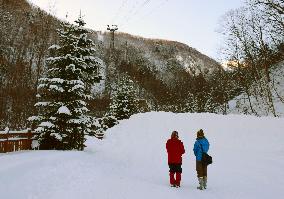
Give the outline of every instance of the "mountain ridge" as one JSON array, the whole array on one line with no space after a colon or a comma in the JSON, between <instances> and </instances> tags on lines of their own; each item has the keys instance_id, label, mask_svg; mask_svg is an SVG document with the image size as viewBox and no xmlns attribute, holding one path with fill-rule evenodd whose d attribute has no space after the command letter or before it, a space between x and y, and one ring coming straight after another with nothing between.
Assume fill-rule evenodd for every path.
<instances>
[{"instance_id":1,"label":"mountain ridge","mask_svg":"<svg viewBox=\"0 0 284 199\"><path fill-rule=\"evenodd\" d=\"M189 92L197 91L202 89L198 87L200 79L205 82L211 79L215 72L219 73L222 69L219 63L186 44L179 42L160 39L149 39L125 33L116 33L115 47L114 51L109 48L110 40L110 33L97 31L88 29L90 30L89 38L94 39L97 49L98 56L103 60L110 71L103 67L101 72L105 80L100 85L102 92L97 95L92 107L96 115L106 110L111 96L107 94L112 90L106 92L106 85L110 85L110 90L117 84L119 76L127 74L133 80L136 85L137 93L137 98L147 100L150 110L170 110L174 111L173 106L183 106L187 97ZM36 101L35 95L37 82L39 78L43 76L46 70L45 61L49 53L48 48L52 45L57 43L58 37L55 30L59 28L62 21L44 11L26 0L2 0L0 9L2 13L0 37L0 66L1 82L0 90L1 94L0 98L1 102L0 115L2 119L1 125L22 126L26 126L26 119L35 111L33 106Z\"/></svg>"}]
</instances>

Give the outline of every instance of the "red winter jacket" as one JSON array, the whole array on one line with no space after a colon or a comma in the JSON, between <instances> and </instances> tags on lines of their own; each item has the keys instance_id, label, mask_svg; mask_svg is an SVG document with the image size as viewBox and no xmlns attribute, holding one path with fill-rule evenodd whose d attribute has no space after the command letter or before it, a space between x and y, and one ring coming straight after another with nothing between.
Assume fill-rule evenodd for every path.
<instances>
[{"instance_id":1,"label":"red winter jacket","mask_svg":"<svg viewBox=\"0 0 284 199\"><path fill-rule=\"evenodd\" d=\"M185 151L184 147L183 142L176 138L172 138L168 140L166 144L166 148L168 153L168 163L171 164L181 164L182 162L182 156L185 152Z\"/></svg>"}]
</instances>

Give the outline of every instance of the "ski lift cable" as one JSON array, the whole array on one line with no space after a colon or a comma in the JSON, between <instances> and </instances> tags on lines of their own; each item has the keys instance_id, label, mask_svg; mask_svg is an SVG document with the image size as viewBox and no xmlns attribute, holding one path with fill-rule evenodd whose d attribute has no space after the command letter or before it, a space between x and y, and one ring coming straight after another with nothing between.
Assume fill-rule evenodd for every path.
<instances>
[{"instance_id":1,"label":"ski lift cable","mask_svg":"<svg viewBox=\"0 0 284 199\"><path fill-rule=\"evenodd\" d=\"M126 5L128 1L129 0L123 0L118 10L112 19L112 25L114 23L116 19L119 15L120 13Z\"/></svg>"},{"instance_id":2,"label":"ski lift cable","mask_svg":"<svg viewBox=\"0 0 284 199\"><path fill-rule=\"evenodd\" d=\"M141 9L142 9L152 1L150 0L146 0L142 2L138 7L136 6L137 8L132 10L132 11L125 19L123 23L122 21L122 25L127 24L127 23L129 20L137 15Z\"/></svg>"},{"instance_id":3,"label":"ski lift cable","mask_svg":"<svg viewBox=\"0 0 284 199\"><path fill-rule=\"evenodd\" d=\"M150 16L162 7L167 3L170 1L168 0L161 0L163 1L159 3L161 4L159 4L147 13L139 18L134 19L130 19L128 22L128 24L139 21L143 21L147 16ZM124 24L121 26L122 28L126 26L126 24Z\"/></svg>"},{"instance_id":4,"label":"ski lift cable","mask_svg":"<svg viewBox=\"0 0 284 199\"><path fill-rule=\"evenodd\" d=\"M133 1L134 3L135 4L130 4L129 9L130 11L125 13L125 14L120 16L123 16L119 18L121 19L116 22L118 25L120 20L122 24L124 20L125 22L126 17L127 18L132 14L133 10L135 10L139 4L138 5L139 0Z\"/></svg>"},{"instance_id":5,"label":"ski lift cable","mask_svg":"<svg viewBox=\"0 0 284 199\"><path fill-rule=\"evenodd\" d=\"M168 2L170 0L163 0L163 1L147 13L146 14L141 16L140 18L134 19L130 19L131 24L132 23L136 21L139 21L144 19L148 16L150 16L155 12L158 10Z\"/></svg>"},{"instance_id":6,"label":"ski lift cable","mask_svg":"<svg viewBox=\"0 0 284 199\"><path fill-rule=\"evenodd\" d=\"M126 23L131 19L135 17L139 12L141 10L148 5L151 1L152 0L147 0L143 2L137 10L133 13L132 17L128 17L128 19L126 19Z\"/></svg>"}]
</instances>

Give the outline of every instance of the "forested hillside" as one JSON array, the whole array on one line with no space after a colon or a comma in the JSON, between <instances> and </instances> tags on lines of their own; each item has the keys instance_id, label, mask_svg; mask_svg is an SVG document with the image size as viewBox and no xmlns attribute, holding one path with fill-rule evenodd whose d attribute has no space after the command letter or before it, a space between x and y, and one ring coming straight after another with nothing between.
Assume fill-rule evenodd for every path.
<instances>
[{"instance_id":1,"label":"forested hillside","mask_svg":"<svg viewBox=\"0 0 284 199\"><path fill-rule=\"evenodd\" d=\"M274 116L277 116L272 98L274 87L267 86L272 84L274 72L272 66L283 59L283 3L279 0L270 1L262 0L252 0L246 2L244 7L228 12L223 16L220 30L224 38L223 52L220 56L224 57L227 63L224 70L219 63L194 49L179 42L155 39L148 39L119 32L115 33L114 48L111 47L112 41L112 35L108 32L89 30L88 37L92 39L96 46L96 55L103 61L102 66L99 70L102 80L93 86L94 99L89 101L91 113L96 117L101 117L106 114L118 85L123 77L127 77L131 82L138 108L137 112L152 111L193 112L213 112L225 114L229 112L228 102L241 94L248 96L244 103L251 104L251 90L257 87L265 96L266 102ZM62 22L44 11L24 0L1 0L0 41L0 122L1 128L8 126L15 128L23 128L30 125L27 121L28 117L35 114L36 93L39 78L44 77L47 69L46 59L50 54L49 47L58 43L57 29L61 27ZM250 113L254 114L254 110L250 104ZM267 24L266 28L262 24Z\"/></svg>"},{"instance_id":2,"label":"forested hillside","mask_svg":"<svg viewBox=\"0 0 284 199\"><path fill-rule=\"evenodd\" d=\"M220 82L216 80L220 76L224 76L224 71L217 62L187 45L178 42L162 40L147 39L123 33L118 33L115 38L115 49L110 49L111 35L106 32L102 33L90 30L89 37L94 40L97 50L97 54L104 62L104 67L99 70L103 79L100 84L94 85L94 91L95 99L90 102L93 115L100 116L105 112L109 105L113 91L118 83L120 77L125 75L133 81L136 96L142 110L191 111L211 111L211 101L219 105L224 103L228 97L224 93ZM15 128L22 128L28 125L26 119L35 112L34 108L37 83L39 78L44 76L46 71L46 65L45 61L50 52L48 48L59 41L56 31L60 26L61 22L47 13L23 0L1 0L1 24L0 37L1 41L0 66L0 105L1 127L8 126ZM212 99L207 99L213 92Z\"/></svg>"},{"instance_id":3,"label":"forested hillside","mask_svg":"<svg viewBox=\"0 0 284 199\"><path fill-rule=\"evenodd\" d=\"M272 115L275 117L282 115L283 110L283 94L281 86L283 83L283 68L284 50L284 4L283 0L248 0L243 7L228 12L223 16L222 21L221 32L224 37L224 55L229 62L228 66L237 80L237 85L243 94L237 98L237 107L233 108L233 112L248 114L252 114L257 116Z\"/></svg>"},{"instance_id":4,"label":"forested hillside","mask_svg":"<svg viewBox=\"0 0 284 199\"><path fill-rule=\"evenodd\" d=\"M55 29L59 24L57 20L39 9L31 6L30 4L23 0L0 0L0 11L1 15L0 26L0 99L0 124L10 126L25 126L27 117L34 111L33 106L35 103L36 85L38 80L45 70L44 62L48 51L48 48L56 39Z\"/></svg>"},{"instance_id":5,"label":"forested hillside","mask_svg":"<svg viewBox=\"0 0 284 199\"><path fill-rule=\"evenodd\" d=\"M264 82L266 82L265 78L260 79L259 82L254 83L250 86L248 90L235 98L229 102L229 112L232 113L237 114L241 113L259 116L273 116L284 117L284 63L283 61L271 67L271 80L268 85L269 86L262 88L259 84L265 85Z\"/></svg>"}]
</instances>

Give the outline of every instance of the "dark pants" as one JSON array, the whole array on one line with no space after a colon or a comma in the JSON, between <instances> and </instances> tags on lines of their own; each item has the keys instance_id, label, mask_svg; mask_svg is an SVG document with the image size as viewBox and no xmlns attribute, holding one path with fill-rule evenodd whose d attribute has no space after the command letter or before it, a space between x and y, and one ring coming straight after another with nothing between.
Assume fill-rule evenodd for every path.
<instances>
[{"instance_id":1,"label":"dark pants","mask_svg":"<svg viewBox=\"0 0 284 199\"><path fill-rule=\"evenodd\" d=\"M182 170L181 165L183 164L168 164L170 169L169 171L170 173L169 172L170 178L170 184L172 185L176 185L180 186L181 176Z\"/></svg>"},{"instance_id":2,"label":"dark pants","mask_svg":"<svg viewBox=\"0 0 284 199\"><path fill-rule=\"evenodd\" d=\"M171 172L176 173L174 172L182 173L182 170L181 165L183 164L169 164L171 163L168 164L170 169L169 172Z\"/></svg>"},{"instance_id":3,"label":"dark pants","mask_svg":"<svg viewBox=\"0 0 284 199\"><path fill-rule=\"evenodd\" d=\"M201 161L196 161L196 167L197 175L198 179L200 177L207 177L207 165L203 165Z\"/></svg>"}]
</instances>

